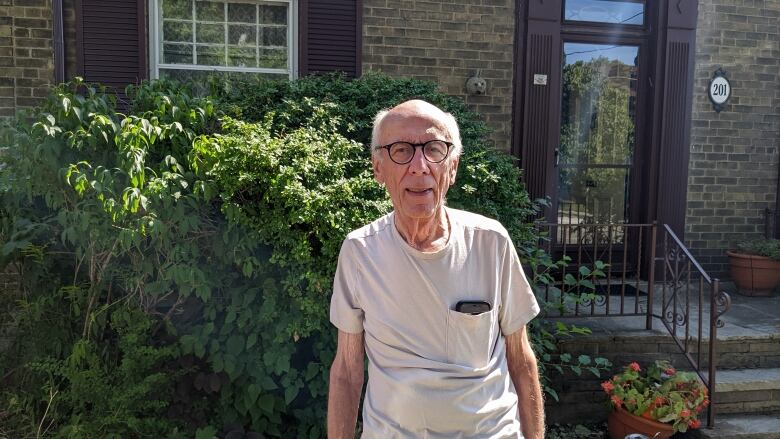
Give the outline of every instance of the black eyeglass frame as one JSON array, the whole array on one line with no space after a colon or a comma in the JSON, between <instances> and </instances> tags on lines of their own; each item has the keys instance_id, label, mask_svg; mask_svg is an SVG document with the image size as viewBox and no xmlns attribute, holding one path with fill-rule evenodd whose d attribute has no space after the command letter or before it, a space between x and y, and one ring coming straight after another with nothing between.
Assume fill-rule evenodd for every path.
<instances>
[{"instance_id":1,"label":"black eyeglass frame","mask_svg":"<svg viewBox=\"0 0 780 439\"><path fill-rule=\"evenodd\" d=\"M386 145L378 146L374 149L387 149L390 160L399 165L407 164L411 162L416 154L416 148L421 148L424 159L430 163L440 163L447 159L451 150L455 143L437 139L434 139L423 143L415 143L404 141L397 141ZM394 145L400 143L407 144L413 146L414 153L410 157L408 161L403 162L399 162L395 160L390 152L390 148ZM433 142L439 142L444 143L447 147L447 151L442 159L437 161L430 160L425 153L425 146Z\"/></svg>"}]
</instances>

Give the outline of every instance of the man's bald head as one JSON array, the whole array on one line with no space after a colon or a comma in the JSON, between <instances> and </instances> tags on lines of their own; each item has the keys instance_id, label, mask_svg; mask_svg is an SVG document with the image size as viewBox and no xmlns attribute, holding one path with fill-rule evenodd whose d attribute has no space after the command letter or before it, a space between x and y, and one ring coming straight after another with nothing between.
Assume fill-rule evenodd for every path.
<instances>
[{"instance_id":1,"label":"man's bald head","mask_svg":"<svg viewBox=\"0 0 780 439\"><path fill-rule=\"evenodd\" d=\"M393 133L384 133L383 128L384 123L390 121L403 121L404 119L421 118L429 120L440 140L444 140L454 143L447 160L459 157L462 150L462 145L457 122L452 114L444 112L439 108L423 100L414 99L403 102L392 108L378 112L374 120L371 143L372 157L379 158L377 147L394 141L420 141L416 139L392 139Z\"/></svg>"}]
</instances>

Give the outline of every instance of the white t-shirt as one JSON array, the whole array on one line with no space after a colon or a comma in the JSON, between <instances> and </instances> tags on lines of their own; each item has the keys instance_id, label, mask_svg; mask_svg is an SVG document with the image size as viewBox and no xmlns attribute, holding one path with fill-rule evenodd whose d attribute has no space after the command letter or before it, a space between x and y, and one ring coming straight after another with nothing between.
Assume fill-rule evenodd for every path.
<instances>
[{"instance_id":1,"label":"white t-shirt","mask_svg":"<svg viewBox=\"0 0 780 439\"><path fill-rule=\"evenodd\" d=\"M504 336L520 329L539 312L539 307L523 272L513 245L504 227L498 222L473 213L446 208L451 230L446 247L434 253L423 253L408 245L394 226L394 213L389 214L349 234L341 249L331 302L330 319L335 326L348 333L364 332L366 353L369 359L369 376L363 411L363 438L521 438L517 407L517 395L508 373ZM476 316L454 311L459 301L487 301L492 310Z\"/></svg>"}]
</instances>

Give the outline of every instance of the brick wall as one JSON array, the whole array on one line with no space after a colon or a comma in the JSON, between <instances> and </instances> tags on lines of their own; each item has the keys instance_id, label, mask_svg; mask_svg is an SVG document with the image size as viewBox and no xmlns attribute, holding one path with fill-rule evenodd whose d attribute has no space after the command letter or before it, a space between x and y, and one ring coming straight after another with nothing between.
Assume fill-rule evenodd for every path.
<instances>
[{"instance_id":1,"label":"brick wall","mask_svg":"<svg viewBox=\"0 0 780 439\"><path fill-rule=\"evenodd\" d=\"M497 148L509 151L511 140L512 88L515 0L364 0L363 37L363 71L381 71L393 76L407 76L437 82L444 93L462 97L471 109L479 113L494 131L492 138ZM465 89L466 79L478 72L487 82L487 94L481 96L467 95Z\"/></svg>"},{"instance_id":2,"label":"brick wall","mask_svg":"<svg viewBox=\"0 0 780 439\"><path fill-rule=\"evenodd\" d=\"M774 208L778 166L778 148L780 141L780 0L700 0L699 13L689 178L686 239L693 253L711 274L725 276L728 270L725 251L739 241L763 237L763 210L767 207ZM724 111L716 114L707 96L708 81L719 66L727 71L732 88L731 98Z\"/></svg>"},{"instance_id":3,"label":"brick wall","mask_svg":"<svg viewBox=\"0 0 780 439\"><path fill-rule=\"evenodd\" d=\"M0 117L11 116L19 109L36 106L46 94L49 86L54 80L52 31L52 10L50 0L0 0Z\"/></svg>"}]
</instances>

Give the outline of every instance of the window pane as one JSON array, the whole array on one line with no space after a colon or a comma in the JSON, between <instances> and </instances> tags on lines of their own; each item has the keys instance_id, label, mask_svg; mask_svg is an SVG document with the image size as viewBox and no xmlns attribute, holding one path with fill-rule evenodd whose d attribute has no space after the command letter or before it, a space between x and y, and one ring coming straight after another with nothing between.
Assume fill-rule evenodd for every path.
<instances>
[{"instance_id":1,"label":"window pane","mask_svg":"<svg viewBox=\"0 0 780 439\"><path fill-rule=\"evenodd\" d=\"M560 223L622 223L628 221L631 168L635 143L635 119L639 47L580 43L564 43L564 54L561 117L558 176L558 215Z\"/></svg>"},{"instance_id":2,"label":"window pane","mask_svg":"<svg viewBox=\"0 0 780 439\"><path fill-rule=\"evenodd\" d=\"M224 3L220 2L202 1L196 1L196 19L199 21L219 21L224 22L225 18Z\"/></svg>"},{"instance_id":3,"label":"window pane","mask_svg":"<svg viewBox=\"0 0 780 439\"><path fill-rule=\"evenodd\" d=\"M566 20L638 25L644 24L644 11L645 7L644 2L638 1L622 0L566 0L564 17Z\"/></svg>"},{"instance_id":4,"label":"window pane","mask_svg":"<svg viewBox=\"0 0 780 439\"><path fill-rule=\"evenodd\" d=\"M251 48L235 47L231 46L228 53L230 66L250 67L252 68L257 67L256 54L256 48Z\"/></svg>"},{"instance_id":5,"label":"window pane","mask_svg":"<svg viewBox=\"0 0 780 439\"><path fill-rule=\"evenodd\" d=\"M191 19L192 17L192 0L162 0L162 12L164 18Z\"/></svg>"},{"instance_id":6,"label":"window pane","mask_svg":"<svg viewBox=\"0 0 780 439\"><path fill-rule=\"evenodd\" d=\"M264 27L260 29L262 38L261 41L261 46L287 46L287 27Z\"/></svg>"},{"instance_id":7,"label":"window pane","mask_svg":"<svg viewBox=\"0 0 780 439\"><path fill-rule=\"evenodd\" d=\"M160 69L159 73L161 78L168 78L182 81L190 79L198 81L193 85L204 84L200 94L204 96L210 92L205 85L211 77L230 79L251 80L255 80L259 78L280 79L285 79L289 76L285 73L258 73L236 72L229 72L209 70L190 70L168 69Z\"/></svg>"},{"instance_id":8,"label":"window pane","mask_svg":"<svg viewBox=\"0 0 780 439\"><path fill-rule=\"evenodd\" d=\"M171 21L165 20L163 26L163 41L188 42L192 42L192 26L191 22L187 22Z\"/></svg>"},{"instance_id":9,"label":"window pane","mask_svg":"<svg viewBox=\"0 0 780 439\"><path fill-rule=\"evenodd\" d=\"M191 44L163 44L163 56L162 62L172 64L193 64L193 49Z\"/></svg>"},{"instance_id":10,"label":"window pane","mask_svg":"<svg viewBox=\"0 0 780 439\"><path fill-rule=\"evenodd\" d=\"M197 45L197 64L200 65L225 66L225 57L224 46L207 46Z\"/></svg>"},{"instance_id":11,"label":"window pane","mask_svg":"<svg viewBox=\"0 0 780 439\"><path fill-rule=\"evenodd\" d=\"M225 42L224 25L220 24L205 24L197 23L196 25L197 43L203 43L224 44Z\"/></svg>"},{"instance_id":12,"label":"window pane","mask_svg":"<svg viewBox=\"0 0 780 439\"><path fill-rule=\"evenodd\" d=\"M256 26L240 25L229 25L228 43L230 44L256 47Z\"/></svg>"},{"instance_id":13,"label":"window pane","mask_svg":"<svg viewBox=\"0 0 780 439\"><path fill-rule=\"evenodd\" d=\"M260 5L260 24L287 24L287 6L280 6Z\"/></svg>"},{"instance_id":14,"label":"window pane","mask_svg":"<svg viewBox=\"0 0 780 439\"><path fill-rule=\"evenodd\" d=\"M256 7L254 4L230 3L228 5L228 21L242 23L256 23Z\"/></svg>"},{"instance_id":15,"label":"window pane","mask_svg":"<svg viewBox=\"0 0 780 439\"><path fill-rule=\"evenodd\" d=\"M259 67L270 68L287 68L287 51L284 49L260 49L260 54Z\"/></svg>"}]
</instances>

